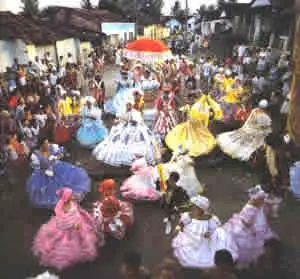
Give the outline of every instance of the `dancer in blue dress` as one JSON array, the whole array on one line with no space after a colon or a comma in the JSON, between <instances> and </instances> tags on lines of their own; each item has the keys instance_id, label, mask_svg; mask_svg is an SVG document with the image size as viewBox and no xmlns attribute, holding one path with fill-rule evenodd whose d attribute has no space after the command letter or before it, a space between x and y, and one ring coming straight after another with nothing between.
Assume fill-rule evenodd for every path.
<instances>
[{"instance_id":1,"label":"dancer in blue dress","mask_svg":"<svg viewBox=\"0 0 300 279\"><path fill-rule=\"evenodd\" d=\"M116 115L122 114L126 112L126 102L128 99L128 97L132 95L131 88L133 88L134 87L133 80L129 78L128 73L127 71L121 71L120 73L120 77L117 81L116 89L116 93L104 106L104 108L105 112L110 113Z\"/></svg>"},{"instance_id":2,"label":"dancer in blue dress","mask_svg":"<svg viewBox=\"0 0 300 279\"><path fill-rule=\"evenodd\" d=\"M33 152L31 156L31 165L34 170L27 182L27 192L29 193L29 197L33 205L37 207L53 208L56 204L58 199L56 193L57 190L67 186L77 195L79 200L83 199L84 195L90 191L91 186L91 182L85 170L74 166L69 163L60 160L63 156L63 148L55 144L50 144L46 138L42 138L39 142L40 149Z\"/></svg>"},{"instance_id":3,"label":"dancer in blue dress","mask_svg":"<svg viewBox=\"0 0 300 279\"><path fill-rule=\"evenodd\" d=\"M81 127L77 130L77 139L79 143L83 146L87 148L94 148L98 143L102 141L107 134L107 130L103 123L101 119L102 113L99 108L95 106L95 99L92 97L86 97L85 104L82 106L81 111L82 123Z\"/></svg>"}]
</instances>

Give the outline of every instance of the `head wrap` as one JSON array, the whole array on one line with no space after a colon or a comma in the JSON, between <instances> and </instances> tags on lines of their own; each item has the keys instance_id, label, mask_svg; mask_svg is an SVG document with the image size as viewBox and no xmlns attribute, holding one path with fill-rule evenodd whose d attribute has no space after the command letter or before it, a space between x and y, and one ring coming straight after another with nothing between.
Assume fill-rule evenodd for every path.
<instances>
[{"instance_id":1,"label":"head wrap","mask_svg":"<svg viewBox=\"0 0 300 279\"><path fill-rule=\"evenodd\" d=\"M56 205L55 210L54 210L56 215L59 215L63 213L63 208L66 202L70 201L73 195L73 192L71 188L65 187L60 189L59 188L56 193L59 198L59 200Z\"/></svg>"},{"instance_id":2,"label":"head wrap","mask_svg":"<svg viewBox=\"0 0 300 279\"><path fill-rule=\"evenodd\" d=\"M261 185L256 185L256 186L249 189L248 192L249 197L251 201L257 200L259 199L263 199L267 198L267 193L262 189Z\"/></svg>"},{"instance_id":3,"label":"head wrap","mask_svg":"<svg viewBox=\"0 0 300 279\"><path fill-rule=\"evenodd\" d=\"M285 134L283 138L285 143L287 144L290 143L291 139L289 134Z\"/></svg>"},{"instance_id":4,"label":"head wrap","mask_svg":"<svg viewBox=\"0 0 300 279\"><path fill-rule=\"evenodd\" d=\"M192 200L190 200L193 205L195 205L201 209L206 212L209 210L210 204L209 200L207 198L200 195L196 196L195 196L190 199Z\"/></svg>"},{"instance_id":5,"label":"head wrap","mask_svg":"<svg viewBox=\"0 0 300 279\"><path fill-rule=\"evenodd\" d=\"M94 98L91 96L86 96L84 99L83 103L86 104L89 102L89 103L94 104L95 104L96 101L95 98Z\"/></svg>"},{"instance_id":6,"label":"head wrap","mask_svg":"<svg viewBox=\"0 0 300 279\"><path fill-rule=\"evenodd\" d=\"M102 198L105 198L113 195L116 190L116 184L115 180L111 179L106 179L99 183L98 192L102 194Z\"/></svg>"},{"instance_id":7,"label":"head wrap","mask_svg":"<svg viewBox=\"0 0 300 279\"><path fill-rule=\"evenodd\" d=\"M268 107L268 101L266 99L262 99L261 101L260 99L259 105L258 103L259 108L264 109Z\"/></svg>"},{"instance_id":8,"label":"head wrap","mask_svg":"<svg viewBox=\"0 0 300 279\"><path fill-rule=\"evenodd\" d=\"M230 69L226 69L225 72L226 77L227 76L231 76L232 75L232 71Z\"/></svg>"},{"instance_id":9,"label":"head wrap","mask_svg":"<svg viewBox=\"0 0 300 279\"><path fill-rule=\"evenodd\" d=\"M101 210L103 217L114 217L121 209L120 201L116 198L112 196L111 196L104 199L101 206Z\"/></svg>"}]
</instances>

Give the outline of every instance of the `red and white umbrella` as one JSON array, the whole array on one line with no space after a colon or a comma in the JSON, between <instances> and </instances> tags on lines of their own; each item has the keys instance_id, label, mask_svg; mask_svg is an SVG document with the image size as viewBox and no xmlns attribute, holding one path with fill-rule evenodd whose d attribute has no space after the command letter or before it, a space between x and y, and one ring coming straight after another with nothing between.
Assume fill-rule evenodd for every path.
<instances>
[{"instance_id":1,"label":"red and white umbrella","mask_svg":"<svg viewBox=\"0 0 300 279\"><path fill-rule=\"evenodd\" d=\"M140 39L132 42L128 44L125 48L123 53L126 58L133 60L140 60L144 63L153 63L159 60L164 60L168 59L172 57L172 54L170 50L163 42L156 40L149 39L143 38L145 39Z\"/></svg>"}]
</instances>

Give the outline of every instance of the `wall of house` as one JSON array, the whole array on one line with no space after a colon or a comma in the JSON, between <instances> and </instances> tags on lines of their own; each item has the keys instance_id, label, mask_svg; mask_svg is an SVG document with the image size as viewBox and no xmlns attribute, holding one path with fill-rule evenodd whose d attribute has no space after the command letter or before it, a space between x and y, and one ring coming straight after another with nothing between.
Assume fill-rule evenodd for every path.
<instances>
[{"instance_id":1,"label":"wall of house","mask_svg":"<svg viewBox=\"0 0 300 279\"><path fill-rule=\"evenodd\" d=\"M135 37L135 23L124 23L113 22L109 23L103 23L101 24L101 28L102 32L109 36L114 35L118 35L120 40L124 41L133 40Z\"/></svg>"},{"instance_id":2,"label":"wall of house","mask_svg":"<svg viewBox=\"0 0 300 279\"><path fill-rule=\"evenodd\" d=\"M144 37L159 40L164 39L169 37L170 35L170 28L168 28L158 25L149 25L151 26L144 27Z\"/></svg>"},{"instance_id":3,"label":"wall of house","mask_svg":"<svg viewBox=\"0 0 300 279\"><path fill-rule=\"evenodd\" d=\"M80 42L78 39L72 38L68 38L70 39L67 39L59 41L56 42L56 46L58 57L60 56L67 57L67 53L71 53L73 58L75 62L78 62L80 55Z\"/></svg>"},{"instance_id":4,"label":"wall of house","mask_svg":"<svg viewBox=\"0 0 300 279\"><path fill-rule=\"evenodd\" d=\"M88 56L89 54L92 50L92 46L90 42L81 42L80 45L80 60L83 64L87 63Z\"/></svg>"},{"instance_id":5,"label":"wall of house","mask_svg":"<svg viewBox=\"0 0 300 279\"><path fill-rule=\"evenodd\" d=\"M18 40L10 40L8 41L0 40L0 72L1 72L5 71L6 67L8 67L12 66L15 57L16 58L17 58L20 64L24 64L28 63L28 59L26 45L22 40L16 39Z\"/></svg>"},{"instance_id":6,"label":"wall of house","mask_svg":"<svg viewBox=\"0 0 300 279\"><path fill-rule=\"evenodd\" d=\"M36 56L43 58L44 57L46 52L49 52L51 57L52 57L54 63L57 64L57 56L56 49L55 45L46 45L42 46L36 46Z\"/></svg>"}]
</instances>

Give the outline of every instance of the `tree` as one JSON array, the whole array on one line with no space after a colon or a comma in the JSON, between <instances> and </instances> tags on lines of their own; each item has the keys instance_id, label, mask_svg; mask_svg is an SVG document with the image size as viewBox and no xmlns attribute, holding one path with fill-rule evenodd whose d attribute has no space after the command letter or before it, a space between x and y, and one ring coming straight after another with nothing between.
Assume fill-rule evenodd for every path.
<instances>
[{"instance_id":1,"label":"tree","mask_svg":"<svg viewBox=\"0 0 300 279\"><path fill-rule=\"evenodd\" d=\"M206 5L202 4L204 5L201 5L199 9L197 10L200 15L202 14L203 16L203 12L204 14L207 10L207 9Z\"/></svg>"},{"instance_id":2,"label":"tree","mask_svg":"<svg viewBox=\"0 0 300 279\"><path fill-rule=\"evenodd\" d=\"M210 5L209 5L207 9L209 9L207 10L211 12L214 11L216 7L214 7L216 6L212 4Z\"/></svg>"},{"instance_id":3,"label":"tree","mask_svg":"<svg viewBox=\"0 0 300 279\"><path fill-rule=\"evenodd\" d=\"M130 0L99 0L98 8L101 9L106 9L112 12L114 12L130 18L135 17L136 14L138 14L140 18L146 15L159 16L161 12L161 9L163 4L163 0L141 0L143 1L137 0L136 1Z\"/></svg>"},{"instance_id":4,"label":"tree","mask_svg":"<svg viewBox=\"0 0 300 279\"><path fill-rule=\"evenodd\" d=\"M171 9L171 13L175 18L179 19L179 20L184 18L185 16L185 11L181 6L180 1L175 1L174 5Z\"/></svg>"},{"instance_id":5,"label":"tree","mask_svg":"<svg viewBox=\"0 0 300 279\"><path fill-rule=\"evenodd\" d=\"M26 16L30 16L33 17L38 15L39 13L39 4L38 0L21 0L22 6L22 14Z\"/></svg>"},{"instance_id":6,"label":"tree","mask_svg":"<svg viewBox=\"0 0 300 279\"><path fill-rule=\"evenodd\" d=\"M171 14L176 17L180 11L181 9L181 5L179 1L175 1L174 5L171 9Z\"/></svg>"},{"instance_id":7,"label":"tree","mask_svg":"<svg viewBox=\"0 0 300 279\"><path fill-rule=\"evenodd\" d=\"M93 8L92 4L90 0L82 0L81 3L81 7L84 9L92 9Z\"/></svg>"}]
</instances>

